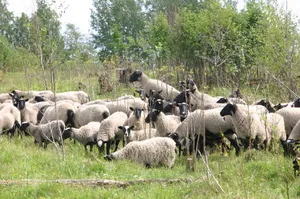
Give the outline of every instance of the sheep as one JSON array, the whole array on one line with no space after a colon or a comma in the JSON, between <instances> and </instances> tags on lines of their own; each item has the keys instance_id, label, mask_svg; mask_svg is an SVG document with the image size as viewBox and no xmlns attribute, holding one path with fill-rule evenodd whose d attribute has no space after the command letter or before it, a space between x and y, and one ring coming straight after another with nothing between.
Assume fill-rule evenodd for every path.
<instances>
[{"instance_id":1,"label":"sheep","mask_svg":"<svg viewBox=\"0 0 300 199\"><path fill-rule=\"evenodd\" d=\"M127 125L128 126L119 126L118 128L124 132L125 139L125 143L128 143L132 141L139 141L147 139L154 137L156 137L156 134L157 130L153 128L137 130L136 131L135 126L131 126Z\"/></svg>"},{"instance_id":2,"label":"sheep","mask_svg":"<svg viewBox=\"0 0 300 199\"><path fill-rule=\"evenodd\" d=\"M163 91L160 93L163 98L167 100L171 100L175 98L180 92L176 89L170 85L163 82L159 80L150 78L144 73L142 71L136 70L131 75L129 79L129 82L133 83L134 82L139 82L141 86L147 95L150 96L150 90Z\"/></svg>"},{"instance_id":3,"label":"sheep","mask_svg":"<svg viewBox=\"0 0 300 199\"><path fill-rule=\"evenodd\" d=\"M119 100L105 103L107 104L106 105L109 110L110 114L114 113L115 112L121 111L127 114L128 118L129 117L132 111L131 112L130 107L143 109L146 110L147 104L147 103L142 100L138 98L134 98L136 99Z\"/></svg>"},{"instance_id":4,"label":"sheep","mask_svg":"<svg viewBox=\"0 0 300 199\"><path fill-rule=\"evenodd\" d=\"M221 110L220 115L223 116L230 115L232 119L232 121L234 125L237 136L242 139L247 142L249 138L249 148L252 148L254 143L257 147L261 147L268 142L268 137L270 137L269 133L266 128L259 115L257 114L251 114L243 105L235 104L228 104Z\"/></svg>"},{"instance_id":5,"label":"sheep","mask_svg":"<svg viewBox=\"0 0 300 199\"><path fill-rule=\"evenodd\" d=\"M276 113L280 115L284 118L285 129L287 137L290 135L293 129L297 123L300 119L300 109L298 108L289 107L285 107L277 111Z\"/></svg>"},{"instance_id":6,"label":"sheep","mask_svg":"<svg viewBox=\"0 0 300 199\"><path fill-rule=\"evenodd\" d=\"M0 96L0 103L3 103L7 100L11 100L11 95L8 93L1 93Z\"/></svg>"},{"instance_id":7,"label":"sheep","mask_svg":"<svg viewBox=\"0 0 300 199\"><path fill-rule=\"evenodd\" d=\"M83 91L68 91L70 92L66 92L56 93L56 94L53 99L54 99L53 101L67 100L71 100L75 102L82 104L86 103L90 101L90 98L88 94Z\"/></svg>"},{"instance_id":8,"label":"sheep","mask_svg":"<svg viewBox=\"0 0 300 199\"><path fill-rule=\"evenodd\" d=\"M106 142L106 153L109 154L111 142L116 141L115 147L115 151L117 150L120 140L123 140L124 134L118 128L118 126L123 126L127 125L128 121L128 119L127 115L123 112L118 111L112 114L108 117L102 121L98 132L97 135L97 143L99 148L101 148Z\"/></svg>"},{"instance_id":9,"label":"sheep","mask_svg":"<svg viewBox=\"0 0 300 199\"><path fill-rule=\"evenodd\" d=\"M176 150L175 142L171 139L167 137L157 137L149 139L142 141L133 141L128 144L122 149L104 157L107 160L120 160L125 159L139 163L144 165L148 168L150 167L165 166L169 168L172 168L174 164L176 156L175 150Z\"/></svg>"},{"instance_id":10,"label":"sheep","mask_svg":"<svg viewBox=\"0 0 300 199\"><path fill-rule=\"evenodd\" d=\"M189 114L185 120L181 123L170 137L173 137L178 145L180 150L180 140L187 138L197 138L199 144L200 152L203 152L203 145L202 140L204 135L202 133L205 133L206 143L208 145L213 145L216 141L221 140L221 143L224 144L223 136L228 139L236 150L236 154L239 155L241 146L238 141L234 131L234 126L230 117L227 116L223 117L220 116L220 112L223 108L214 108L216 109L202 110L197 110ZM201 129L206 131L201 132Z\"/></svg>"},{"instance_id":11,"label":"sheep","mask_svg":"<svg viewBox=\"0 0 300 199\"><path fill-rule=\"evenodd\" d=\"M21 116L20 111L12 104L6 103L0 105L0 134L2 134L4 129L9 131L6 131L12 135L10 136L14 136L14 135L16 128L19 128L21 124ZM20 136L22 137L21 133Z\"/></svg>"},{"instance_id":12,"label":"sheep","mask_svg":"<svg viewBox=\"0 0 300 199\"><path fill-rule=\"evenodd\" d=\"M263 99L258 101L252 104L255 105L261 105L267 108L268 112L273 113L275 112L274 105L275 104L273 104L268 100Z\"/></svg>"},{"instance_id":13,"label":"sheep","mask_svg":"<svg viewBox=\"0 0 300 199\"><path fill-rule=\"evenodd\" d=\"M97 104L106 105L107 101L103 100L93 100L95 101L91 101L84 104L87 105L92 105Z\"/></svg>"},{"instance_id":14,"label":"sheep","mask_svg":"<svg viewBox=\"0 0 300 199\"><path fill-rule=\"evenodd\" d=\"M129 116L128 121L128 126L134 126L135 128L135 130L139 130L146 129L150 128L150 125L146 123L145 122L145 114L144 109L138 108L129 107L132 112Z\"/></svg>"},{"instance_id":15,"label":"sheep","mask_svg":"<svg viewBox=\"0 0 300 199\"><path fill-rule=\"evenodd\" d=\"M45 124L49 122L49 121L58 120L56 119L62 120L65 122L66 126L74 126L73 119L73 118L75 110L74 105L69 103L63 102L64 103L59 103L52 105L49 106L45 111L40 121L40 124Z\"/></svg>"},{"instance_id":16,"label":"sheep","mask_svg":"<svg viewBox=\"0 0 300 199\"><path fill-rule=\"evenodd\" d=\"M34 137L35 143L38 143L40 147L44 146L44 148L47 148L48 143L58 142L61 146L62 142L62 135L65 129L65 125L64 121L60 120L55 120L45 124L41 124L37 125L32 123L27 122L23 122L21 125L20 129L23 131L27 131L28 133Z\"/></svg>"},{"instance_id":17,"label":"sheep","mask_svg":"<svg viewBox=\"0 0 300 199\"><path fill-rule=\"evenodd\" d=\"M74 113L73 122L75 127L78 128L87 124L90 122L95 121L100 122L104 119L108 117L110 114L109 110L108 109L105 105L95 104L93 105L83 105L77 109L76 109Z\"/></svg>"},{"instance_id":18,"label":"sheep","mask_svg":"<svg viewBox=\"0 0 300 199\"><path fill-rule=\"evenodd\" d=\"M41 96L46 99L51 100L53 100L54 94L53 92L49 90L37 91L32 90L26 91L17 90L13 90L11 93L16 95L17 94L19 96L23 96L24 98L28 98L28 99L32 98L36 96Z\"/></svg>"},{"instance_id":19,"label":"sheep","mask_svg":"<svg viewBox=\"0 0 300 199\"><path fill-rule=\"evenodd\" d=\"M282 144L285 140L286 142L287 135L286 135L284 119L282 116L276 113L267 113L266 118L266 125L271 136L272 141L273 140L280 140Z\"/></svg>"},{"instance_id":20,"label":"sheep","mask_svg":"<svg viewBox=\"0 0 300 199\"><path fill-rule=\"evenodd\" d=\"M194 81L190 79L190 80L187 81L187 89L182 92L177 96L173 99L176 103L180 103L184 102L190 105L191 111L195 111L197 109L202 109L206 110L207 109L211 109L219 107L223 107L226 105L222 104L216 102L219 100L209 95L204 93L200 93Z\"/></svg>"},{"instance_id":21,"label":"sheep","mask_svg":"<svg viewBox=\"0 0 300 199\"><path fill-rule=\"evenodd\" d=\"M62 136L63 140L70 138L74 139L78 141L83 145L84 145L85 151L87 151L87 147L89 144L90 148L90 152L92 152L93 145L96 145L97 143L96 139L97 137L97 133L100 127L101 122L89 122L89 123L79 128L74 128L72 127L65 129Z\"/></svg>"},{"instance_id":22,"label":"sheep","mask_svg":"<svg viewBox=\"0 0 300 199\"><path fill-rule=\"evenodd\" d=\"M180 119L178 116L170 115L165 115L162 111L155 109L153 109L152 112L149 113L145 119L146 123L154 122L153 123L154 125L157 130L157 136L161 136L162 137L166 136L170 133L174 132L174 131L180 123Z\"/></svg>"},{"instance_id":23,"label":"sheep","mask_svg":"<svg viewBox=\"0 0 300 199\"><path fill-rule=\"evenodd\" d=\"M15 101L15 105L20 111L21 117L21 121L24 122L30 122L36 124L38 123L38 115L40 111L41 107L46 106L44 105L49 105L49 102L40 102L32 104L33 103L27 103L28 99L24 100L25 99L20 99L16 98Z\"/></svg>"}]
</instances>

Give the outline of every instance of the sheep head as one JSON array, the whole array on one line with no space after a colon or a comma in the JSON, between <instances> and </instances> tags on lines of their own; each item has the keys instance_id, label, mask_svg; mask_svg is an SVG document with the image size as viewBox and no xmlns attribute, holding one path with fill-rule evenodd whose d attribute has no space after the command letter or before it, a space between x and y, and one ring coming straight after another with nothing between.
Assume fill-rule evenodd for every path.
<instances>
[{"instance_id":1,"label":"sheep head","mask_svg":"<svg viewBox=\"0 0 300 199\"><path fill-rule=\"evenodd\" d=\"M135 71L130 75L129 82L132 82L130 83L137 81L139 81L143 73L141 71L137 70Z\"/></svg>"},{"instance_id":2,"label":"sheep head","mask_svg":"<svg viewBox=\"0 0 300 199\"><path fill-rule=\"evenodd\" d=\"M222 116L231 115L231 116L236 112L237 108L238 107L234 104L228 104L221 110L220 115Z\"/></svg>"}]
</instances>

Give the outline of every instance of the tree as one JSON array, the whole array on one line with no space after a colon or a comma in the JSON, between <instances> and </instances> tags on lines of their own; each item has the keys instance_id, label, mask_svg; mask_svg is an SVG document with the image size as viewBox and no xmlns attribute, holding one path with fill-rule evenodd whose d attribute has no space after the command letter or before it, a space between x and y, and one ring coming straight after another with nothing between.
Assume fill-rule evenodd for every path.
<instances>
[{"instance_id":1,"label":"tree","mask_svg":"<svg viewBox=\"0 0 300 199\"><path fill-rule=\"evenodd\" d=\"M21 17L16 17L14 24L14 45L18 47L22 47L27 49L30 50L30 31L31 25L32 25L28 16L24 13L23 14L22 12Z\"/></svg>"},{"instance_id":2,"label":"tree","mask_svg":"<svg viewBox=\"0 0 300 199\"><path fill-rule=\"evenodd\" d=\"M7 6L7 1L5 0L0 0L0 35L4 36L9 40L7 41L12 42L13 40L13 28L14 16L12 12L8 11Z\"/></svg>"},{"instance_id":3,"label":"tree","mask_svg":"<svg viewBox=\"0 0 300 199\"><path fill-rule=\"evenodd\" d=\"M91 25L94 32L92 35L94 45L99 51L99 56L102 61L107 57L114 55L119 56L123 58L127 57L134 56L140 47L137 42L141 32L144 28L144 19L141 6L139 3L134 0L94 0L93 4L94 8L91 13Z\"/></svg>"}]
</instances>

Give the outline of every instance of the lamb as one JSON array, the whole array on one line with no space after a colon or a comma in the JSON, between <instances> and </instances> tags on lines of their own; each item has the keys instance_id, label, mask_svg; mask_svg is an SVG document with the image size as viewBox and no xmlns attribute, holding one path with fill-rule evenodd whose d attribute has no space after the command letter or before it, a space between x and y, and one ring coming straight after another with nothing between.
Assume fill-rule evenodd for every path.
<instances>
[{"instance_id":1,"label":"lamb","mask_svg":"<svg viewBox=\"0 0 300 199\"><path fill-rule=\"evenodd\" d=\"M62 120L65 122L66 126L74 126L73 119L73 118L75 110L74 105L69 103L63 102L64 103L59 103L52 105L49 106L45 111L40 121L40 124L45 124L49 122L49 121L58 120L56 119Z\"/></svg>"},{"instance_id":2,"label":"lamb","mask_svg":"<svg viewBox=\"0 0 300 199\"><path fill-rule=\"evenodd\" d=\"M138 108L129 107L132 112L129 117L128 120L128 126L134 126L135 128L135 130L139 130L146 129L150 128L149 124L145 123L145 114L144 109Z\"/></svg>"},{"instance_id":3,"label":"lamb","mask_svg":"<svg viewBox=\"0 0 300 199\"><path fill-rule=\"evenodd\" d=\"M128 143L132 141L139 141L147 139L154 137L156 137L156 134L157 130L153 128L139 130L135 130L135 126L131 126L127 125L128 126L119 126L118 128L124 132L125 138L125 143Z\"/></svg>"},{"instance_id":4,"label":"lamb","mask_svg":"<svg viewBox=\"0 0 300 199\"><path fill-rule=\"evenodd\" d=\"M144 165L149 168L150 167L165 166L169 168L172 168L174 164L176 156L175 150L176 150L175 142L171 139L167 137L157 137L149 139L142 141L133 141L128 144L122 149L104 157L107 160L120 160L125 159L139 163Z\"/></svg>"},{"instance_id":5,"label":"lamb","mask_svg":"<svg viewBox=\"0 0 300 199\"><path fill-rule=\"evenodd\" d=\"M254 143L257 147L261 147L266 143L268 138L270 138L269 132L267 131L265 126L260 117L258 114L252 114L242 105L236 104L238 105L228 104L221 110L220 115L223 116L230 115L232 119L232 121L234 125L237 136L242 139L248 144L249 144L249 148L252 148ZM246 142L249 140L249 143Z\"/></svg>"},{"instance_id":6,"label":"lamb","mask_svg":"<svg viewBox=\"0 0 300 199\"><path fill-rule=\"evenodd\" d=\"M82 104L86 103L90 101L90 98L88 94L82 91L68 91L70 92L66 92L56 93L56 94L53 99L53 101L67 100L71 100L78 103Z\"/></svg>"},{"instance_id":7,"label":"lamb","mask_svg":"<svg viewBox=\"0 0 300 199\"><path fill-rule=\"evenodd\" d=\"M169 100L171 100L175 98L180 92L176 89L168 84L165 83L159 80L150 78L144 73L142 71L136 70L131 75L129 79L129 82L133 83L134 82L139 82L141 86L145 92L146 95L150 96L150 90L154 90L158 91L162 90L161 95L164 99Z\"/></svg>"},{"instance_id":8,"label":"lamb","mask_svg":"<svg viewBox=\"0 0 300 199\"><path fill-rule=\"evenodd\" d=\"M110 114L109 110L108 109L105 105L95 104L93 105L83 105L77 109L75 110L73 119L74 125L77 129L78 128L87 124L90 122L95 121L100 122L104 119L108 117Z\"/></svg>"},{"instance_id":9,"label":"lamb","mask_svg":"<svg viewBox=\"0 0 300 199\"><path fill-rule=\"evenodd\" d=\"M277 111L276 113L280 115L284 118L285 129L287 137L290 135L293 129L297 123L300 119L300 109L298 108L289 107L285 107Z\"/></svg>"},{"instance_id":10,"label":"lamb","mask_svg":"<svg viewBox=\"0 0 300 199\"><path fill-rule=\"evenodd\" d=\"M146 110L147 104L147 103L142 100L138 98L134 98L136 99L119 100L105 103L107 104L106 105L109 110L110 114L112 114L115 112L121 111L127 114L128 118L131 113L130 107L143 109Z\"/></svg>"},{"instance_id":11,"label":"lamb","mask_svg":"<svg viewBox=\"0 0 300 199\"><path fill-rule=\"evenodd\" d=\"M180 119L178 116L170 115L166 115L162 112L160 110L154 109L149 113L145 119L146 123L150 123L151 121L153 122L155 127L157 130L157 136L161 136L162 137L166 136L171 133L174 132L177 127L180 123Z\"/></svg>"},{"instance_id":12,"label":"lamb","mask_svg":"<svg viewBox=\"0 0 300 199\"><path fill-rule=\"evenodd\" d=\"M128 119L127 115L123 112L118 111L112 114L107 118L102 121L99 130L97 134L97 143L99 148L103 146L103 144L106 144L106 153L109 154L111 142L116 140L115 151L116 151L118 147L120 140L123 140L124 134L124 133L119 130L117 126L123 126L127 125L128 121Z\"/></svg>"},{"instance_id":13,"label":"lamb","mask_svg":"<svg viewBox=\"0 0 300 199\"><path fill-rule=\"evenodd\" d=\"M62 135L65 129L65 125L64 121L60 120L55 120L46 124L42 124L38 125L31 123L27 122L23 122L20 128L22 131L26 131L31 135L34 137L36 143L38 143L40 147L44 146L44 148L47 148L48 143L58 142L61 146L62 142Z\"/></svg>"},{"instance_id":14,"label":"lamb","mask_svg":"<svg viewBox=\"0 0 300 199\"><path fill-rule=\"evenodd\" d=\"M71 138L76 140L80 142L83 146L84 144L85 151L87 151L87 147L89 144L90 148L90 152L92 152L93 145L96 145L97 143L96 139L97 137L97 133L100 127L100 122L89 122L89 123L79 128L73 128L73 127L65 129L62 136L63 139Z\"/></svg>"}]
</instances>

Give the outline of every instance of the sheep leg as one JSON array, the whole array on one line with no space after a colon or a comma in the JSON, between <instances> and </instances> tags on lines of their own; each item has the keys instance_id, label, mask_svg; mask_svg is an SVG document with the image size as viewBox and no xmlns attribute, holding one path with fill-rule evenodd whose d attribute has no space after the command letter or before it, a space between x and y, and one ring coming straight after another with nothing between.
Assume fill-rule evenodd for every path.
<instances>
[{"instance_id":1,"label":"sheep leg","mask_svg":"<svg viewBox=\"0 0 300 199\"><path fill-rule=\"evenodd\" d=\"M110 147L111 145L110 140L106 142L106 154L109 155L110 153Z\"/></svg>"},{"instance_id":2,"label":"sheep leg","mask_svg":"<svg viewBox=\"0 0 300 199\"><path fill-rule=\"evenodd\" d=\"M116 140L114 152L116 152L117 151L120 140Z\"/></svg>"}]
</instances>

